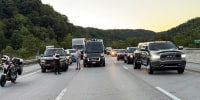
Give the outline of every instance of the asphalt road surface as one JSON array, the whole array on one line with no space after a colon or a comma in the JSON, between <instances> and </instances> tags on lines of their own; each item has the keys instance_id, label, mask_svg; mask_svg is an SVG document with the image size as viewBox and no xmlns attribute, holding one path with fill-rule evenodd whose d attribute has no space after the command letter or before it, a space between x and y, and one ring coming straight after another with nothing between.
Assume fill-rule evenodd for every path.
<instances>
[{"instance_id":1,"label":"asphalt road surface","mask_svg":"<svg viewBox=\"0 0 200 100\"><path fill-rule=\"evenodd\" d=\"M122 61L118 61L115 57L106 56L106 67L96 67L83 68L80 70L75 70L76 64L69 65L69 70L66 72L64 72L60 75L55 75L53 72L49 71L45 73L41 73L40 66L37 64L25 66L23 75L19 76L15 84L10 82L7 82L5 87L0 87L0 100L200 100L200 84L200 64L187 63L187 68L183 74L178 74L177 71L159 71L152 75L148 74L144 66L143 65L141 70L134 70L132 64L126 64Z\"/></svg>"}]
</instances>

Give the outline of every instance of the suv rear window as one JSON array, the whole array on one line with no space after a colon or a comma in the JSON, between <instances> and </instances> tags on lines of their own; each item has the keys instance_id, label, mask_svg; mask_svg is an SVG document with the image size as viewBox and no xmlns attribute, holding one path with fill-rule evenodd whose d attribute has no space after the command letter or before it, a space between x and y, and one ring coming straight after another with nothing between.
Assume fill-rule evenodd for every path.
<instances>
[{"instance_id":1,"label":"suv rear window","mask_svg":"<svg viewBox=\"0 0 200 100\"><path fill-rule=\"evenodd\" d=\"M49 57L53 56L54 53L58 50L59 50L60 54L60 56L65 56L65 51L63 49L46 49L44 53L44 57Z\"/></svg>"}]
</instances>

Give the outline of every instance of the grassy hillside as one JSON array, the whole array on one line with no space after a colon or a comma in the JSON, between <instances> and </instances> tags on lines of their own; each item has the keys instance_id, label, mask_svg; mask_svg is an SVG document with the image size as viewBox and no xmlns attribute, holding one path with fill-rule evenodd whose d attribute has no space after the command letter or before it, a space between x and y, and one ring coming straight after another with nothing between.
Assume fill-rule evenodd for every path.
<instances>
[{"instance_id":1,"label":"grassy hillside","mask_svg":"<svg viewBox=\"0 0 200 100\"><path fill-rule=\"evenodd\" d=\"M156 39L163 40L169 40L174 42L178 45L182 45L186 47L199 47L199 46L194 44L194 40L199 40L200 38L200 17L199 17L189 20L186 22L182 24L180 24L180 25L169 30L164 32L160 32L156 37Z\"/></svg>"}]
</instances>

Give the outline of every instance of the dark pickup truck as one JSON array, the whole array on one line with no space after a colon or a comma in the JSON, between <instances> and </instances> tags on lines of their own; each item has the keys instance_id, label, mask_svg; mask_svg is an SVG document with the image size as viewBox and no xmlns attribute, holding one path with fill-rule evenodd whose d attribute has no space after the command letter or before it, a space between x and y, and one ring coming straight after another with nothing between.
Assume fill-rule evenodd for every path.
<instances>
[{"instance_id":1,"label":"dark pickup truck","mask_svg":"<svg viewBox=\"0 0 200 100\"><path fill-rule=\"evenodd\" d=\"M154 71L159 70L177 70L179 74L180 73L183 73L185 69L186 63L186 58L185 60L186 55L181 51L183 48L184 47L180 46L177 48L172 42L168 41L154 41L152 42L147 42L139 43L137 49L134 53L135 57L133 65L134 70L135 69L140 69L142 64L143 65L146 66L147 70L149 74L153 74Z\"/></svg>"}]
</instances>

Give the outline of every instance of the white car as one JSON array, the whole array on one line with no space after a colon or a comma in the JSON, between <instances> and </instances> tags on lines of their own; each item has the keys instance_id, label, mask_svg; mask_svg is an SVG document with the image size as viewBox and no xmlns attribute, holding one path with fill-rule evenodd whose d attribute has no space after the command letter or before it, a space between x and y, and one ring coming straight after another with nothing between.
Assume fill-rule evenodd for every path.
<instances>
[{"instance_id":1,"label":"white car","mask_svg":"<svg viewBox=\"0 0 200 100\"><path fill-rule=\"evenodd\" d=\"M65 50L68 56L69 55L71 58L72 62L76 62L75 55L76 57L76 50L74 49L67 49Z\"/></svg>"}]
</instances>

